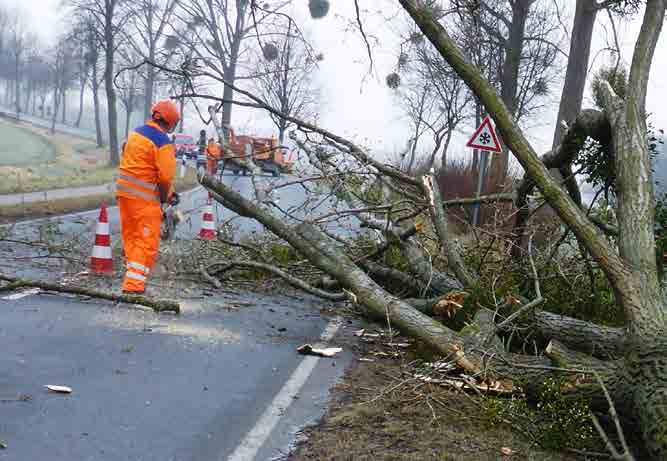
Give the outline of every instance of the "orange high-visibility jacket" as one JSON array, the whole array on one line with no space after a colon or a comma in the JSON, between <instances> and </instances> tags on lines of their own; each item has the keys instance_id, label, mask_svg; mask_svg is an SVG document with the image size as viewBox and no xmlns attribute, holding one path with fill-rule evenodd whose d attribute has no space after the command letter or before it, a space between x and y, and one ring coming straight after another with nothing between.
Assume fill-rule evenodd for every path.
<instances>
[{"instance_id":1,"label":"orange high-visibility jacket","mask_svg":"<svg viewBox=\"0 0 667 461\"><path fill-rule=\"evenodd\" d=\"M221 152L220 145L216 143L209 143L207 146L206 151L207 159L210 160L219 160L221 156Z\"/></svg>"},{"instance_id":2,"label":"orange high-visibility jacket","mask_svg":"<svg viewBox=\"0 0 667 461\"><path fill-rule=\"evenodd\" d=\"M165 185L170 191L174 190L171 184L174 177L176 168L175 147L171 140L155 122L149 121L144 125L137 128L129 135L119 169L119 177L117 181L117 196L160 202L158 184Z\"/></svg>"}]
</instances>

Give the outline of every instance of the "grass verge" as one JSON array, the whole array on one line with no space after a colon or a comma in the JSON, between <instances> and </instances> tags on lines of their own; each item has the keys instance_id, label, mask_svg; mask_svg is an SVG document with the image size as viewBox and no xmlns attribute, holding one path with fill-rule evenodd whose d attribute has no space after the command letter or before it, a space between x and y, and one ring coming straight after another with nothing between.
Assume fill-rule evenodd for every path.
<instances>
[{"instance_id":1,"label":"grass verge","mask_svg":"<svg viewBox=\"0 0 667 461\"><path fill-rule=\"evenodd\" d=\"M114 192L113 193L101 194L47 201L36 202L25 204L0 207L0 224L6 224L24 220L42 218L95 209L99 208L103 201L110 206L115 205L116 201ZM190 189L198 184L195 171L190 168L184 178L177 178L174 183L176 190L182 192Z\"/></svg>"},{"instance_id":2,"label":"grass verge","mask_svg":"<svg viewBox=\"0 0 667 461\"><path fill-rule=\"evenodd\" d=\"M106 148L98 148L95 143L70 135L58 132L52 135L48 129L21 122L2 120L0 124L0 135L4 133L14 133L5 137L12 140L0 144L0 194L40 191L57 188L96 185L110 183L117 169L108 166L108 153Z\"/></svg>"},{"instance_id":3,"label":"grass verge","mask_svg":"<svg viewBox=\"0 0 667 461\"><path fill-rule=\"evenodd\" d=\"M527 460L556 461L582 459L571 455L542 449L533 445L512 423L499 424L494 415L490 415L488 403L484 398L409 379L414 371L406 360L409 354L402 359L380 358L372 354L380 345L369 345L348 334L336 343L346 348L360 351L375 362L360 362L352 367L333 391L332 401L326 415L319 424L305 430L299 444L289 457L289 461L341 461L345 460L364 461L468 461Z\"/></svg>"},{"instance_id":4,"label":"grass verge","mask_svg":"<svg viewBox=\"0 0 667 461\"><path fill-rule=\"evenodd\" d=\"M39 163L45 163L53 160L56 156L56 146L46 138L35 133L23 126L15 123L0 121L0 166L28 166Z\"/></svg>"}]
</instances>

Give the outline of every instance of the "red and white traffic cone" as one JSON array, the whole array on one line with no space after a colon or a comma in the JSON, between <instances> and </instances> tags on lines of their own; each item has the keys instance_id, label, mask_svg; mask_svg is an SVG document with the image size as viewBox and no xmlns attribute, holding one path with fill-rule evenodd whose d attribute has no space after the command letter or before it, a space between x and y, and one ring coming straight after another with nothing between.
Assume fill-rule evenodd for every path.
<instances>
[{"instance_id":1,"label":"red and white traffic cone","mask_svg":"<svg viewBox=\"0 0 667 461\"><path fill-rule=\"evenodd\" d=\"M202 224L201 229L199 234L199 238L206 240L214 240L216 237L215 227L214 223L213 208L210 203L203 207Z\"/></svg>"},{"instance_id":2,"label":"red and white traffic cone","mask_svg":"<svg viewBox=\"0 0 667 461\"><path fill-rule=\"evenodd\" d=\"M113 270L113 265L110 241L110 232L106 204L102 203L97 225L96 230L95 240L92 252L90 267L91 273L102 274L110 274Z\"/></svg>"}]
</instances>

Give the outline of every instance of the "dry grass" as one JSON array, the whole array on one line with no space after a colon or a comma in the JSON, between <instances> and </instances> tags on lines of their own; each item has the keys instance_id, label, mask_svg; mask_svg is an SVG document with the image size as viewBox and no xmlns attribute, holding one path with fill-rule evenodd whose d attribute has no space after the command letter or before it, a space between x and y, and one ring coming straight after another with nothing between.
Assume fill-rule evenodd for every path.
<instances>
[{"instance_id":1,"label":"dry grass","mask_svg":"<svg viewBox=\"0 0 667 461\"><path fill-rule=\"evenodd\" d=\"M536 448L517 430L509 425L492 423L488 410L478 398L441 387L404 379L413 370L399 360L376 358L374 363L360 362L351 369L333 391L333 399L327 414L319 424L304 431L305 439L289 457L289 461L431 461L539 460L544 461L559 461L577 458ZM346 339L339 338L338 343L347 342L343 347L350 349L372 351L378 346L366 344L348 334ZM512 455L504 458L500 450L504 447L511 448Z\"/></svg>"},{"instance_id":2,"label":"dry grass","mask_svg":"<svg viewBox=\"0 0 667 461\"><path fill-rule=\"evenodd\" d=\"M437 178L444 200L450 200L460 198L468 198L476 196L478 177L478 169L473 168L473 162L471 158L451 159L437 171ZM486 225L497 224L498 221L513 216L514 208L506 204L489 204L480 206L479 225ZM472 205L464 208L458 207L449 209L450 218L454 221L464 222L469 221L472 214ZM507 191L495 183L487 175L485 181L482 196ZM516 173L510 172L506 182L510 183L514 181Z\"/></svg>"}]
</instances>

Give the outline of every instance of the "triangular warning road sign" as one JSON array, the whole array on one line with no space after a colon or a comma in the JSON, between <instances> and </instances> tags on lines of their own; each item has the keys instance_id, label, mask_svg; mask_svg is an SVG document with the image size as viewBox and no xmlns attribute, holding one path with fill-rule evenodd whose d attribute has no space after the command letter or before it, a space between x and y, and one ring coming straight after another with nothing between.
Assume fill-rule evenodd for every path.
<instances>
[{"instance_id":1,"label":"triangular warning road sign","mask_svg":"<svg viewBox=\"0 0 667 461\"><path fill-rule=\"evenodd\" d=\"M493 152L499 153L501 152L501 148L493 126L491 123L489 116L486 116L481 124L467 143L467 147Z\"/></svg>"}]
</instances>

